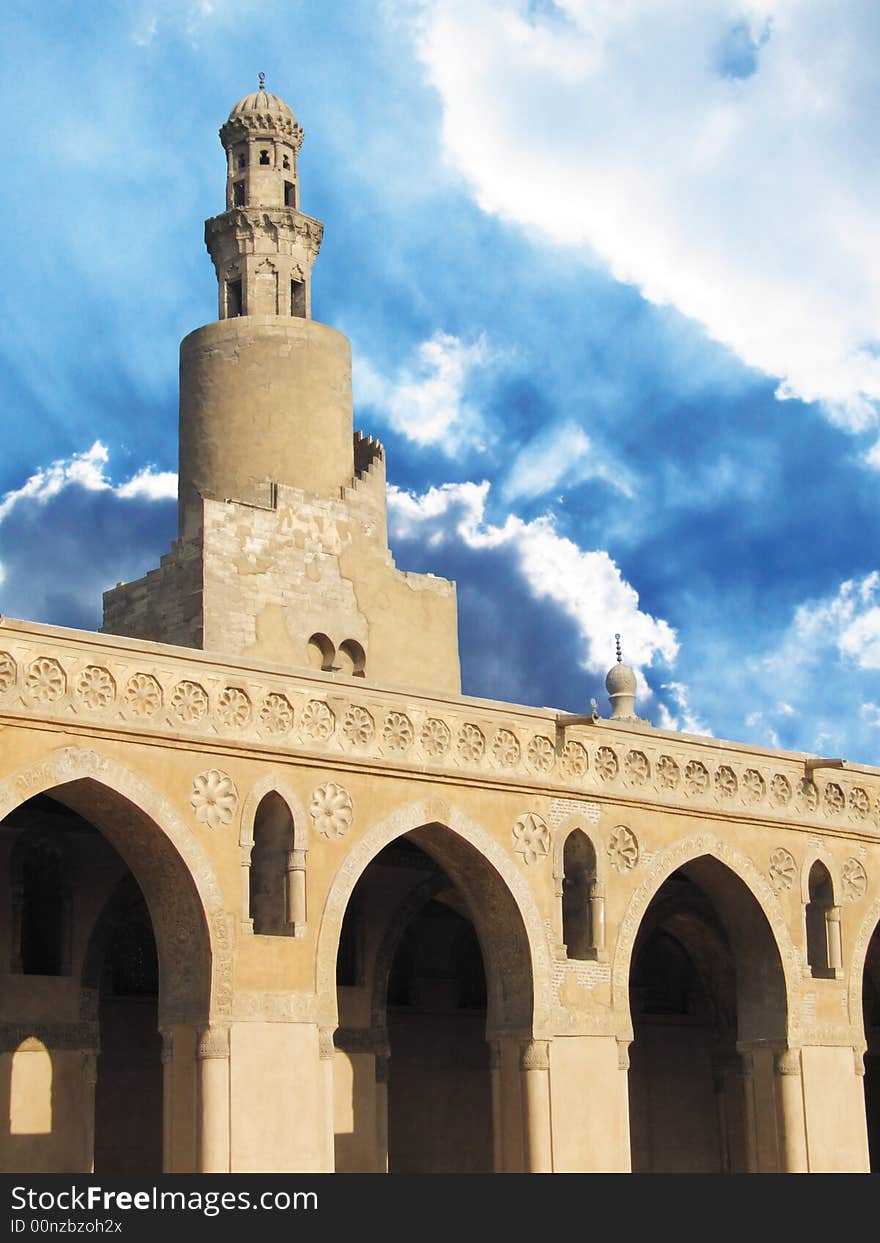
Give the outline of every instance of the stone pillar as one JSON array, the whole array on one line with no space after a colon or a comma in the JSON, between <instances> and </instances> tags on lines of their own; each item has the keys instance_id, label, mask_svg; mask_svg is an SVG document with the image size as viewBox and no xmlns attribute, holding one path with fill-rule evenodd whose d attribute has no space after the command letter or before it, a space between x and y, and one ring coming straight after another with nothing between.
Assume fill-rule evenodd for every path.
<instances>
[{"instance_id":1,"label":"stone pillar","mask_svg":"<svg viewBox=\"0 0 880 1243\"><path fill-rule=\"evenodd\" d=\"M757 1112L755 1094L755 1070L754 1057L751 1052L741 1052L743 1082L745 1106L746 1154L747 1173L758 1173Z\"/></svg>"},{"instance_id":2,"label":"stone pillar","mask_svg":"<svg viewBox=\"0 0 880 1243\"><path fill-rule=\"evenodd\" d=\"M94 1169L95 1107L95 1098L97 1078L97 1051L89 1049L82 1052L82 1108L83 1130L83 1159L82 1170L87 1173L93 1173Z\"/></svg>"},{"instance_id":3,"label":"stone pillar","mask_svg":"<svg viewBox=\"0 0 880 1243\"><path fill-rule=\"evenodd\" d=\"M250 889L251 859L253 847L253 841L241 847L241 928L244 933L253 933L253 920L250 908Z\"/></svg>"},{"instance_id":4,"label":"stone pillar","mask_svg":"<svg viewBox=\"0 0 880 1243\"><path fill-rule=\"evenodd\" d=\"M198 1168L200 1173L230 1173L230 1097L229 1070L230 1044L228 1027L205 1027L200 1033L196 1053L199 1067L198 1142Z\"/></svg>"},{"instance_id":5,"label":"stone pillar","mask_svg":"<svg viewBox=\"0 0 880 1243\"><path fill-rule=\"evenodd\" d=\"M375 1053L375 1087L377 1172L388 1173L388 1086L390 1063L390 1052L386 1048Z\"/></svg>"},{"instance_id":6,"label":"stone pillar","mask_svg":"<svg viewBox=\"0 0 880 1243\"><path fill-rule=\"evenodd\" d=\"M520 1063L522 1083L523 1127L526 1172L552 1173L552 1141L550 1104L549 1059L550 1045L548 1040L530 1040L522 1046Z\"/></svg>"},{"instance_id":7,"label":"stone pillar","mask_svg":"<svg viewBox=\"0 0 880 1243\"><path fill-rule=\"evenodd\" d=\"M304 936L306 920L306 888L305 851L295 850L288 855L287 874L287 909L286 914L287 922L293 926L295 936Z\"/></svg>"},{"instance_id":8,"label":"stone pillar","mask_svg":"<svg viewBox=\"0 0 880 1243\"><path fill-rule=\"evenodd\" d=\"M489 1040L489 1058L492 1122L493 1152L493 1172L498 1173L504 1172L503 1120L502 1107L501 1056L501 1048L498 1040Z\"/></svg>"},{"instance_id":9,"label":"stone pillar","mask_svg":"<svg viewBox=\"0 0 880 1243\"><path fill-rule=\"evenodd\" d=\"M322 1078L322 1109L324 1120L324 1172L335 1172L334 1068L335 1050L333 1029L319 1029L319 1047L320 1071Z\"/></svg>"},{"instance_id":10,"label":"stone pillar","mask_svg":"<svg viewBox=\"0 0 880 1243\"><path fill-rule=\"evenodd\" d=\"M589 900L590 908L590 922L592 946L600 954L605 948L605 900L603 888L596 882L592 883Z\"/></svg>"},{"instance_id":11,"label":"stone pillar","mask_svg":"<svg viewBox=\"0 0 880 1243\"><path fill-rule=\"evenodd\" d=\"M841 910L839 906L833 906L826 909L825 915L826 927L827 960L829 968L838 977L843 965L842 950L841 925Z\"/></svg>"},{"instance_id":12,"label":"stone pillar","mask_svg":"<svg viewBox=\"0 0 880 1243\"><path fill-rule=\"evenodd\" d=\"M808 1170L804 1102L801 1072L801 1055L799 1049L785 1049L774 1056L774 1065L780 1153L779 1166L781 1171L806 1173Z\"/></svg>"},{"instance_id":13,"label":"stone pillar","mask_svg":"<svg viewBox=\"0 0 880 1243\"><path fill-rule=\"evenodd\" d=\"M160 1029L162 1041L161 1061L162 1065L162 1132L163 1136L162 1145L163 1158L162 1173L173 1173L173 1031L169 1028Z\"/></svg>"}]
</instances>

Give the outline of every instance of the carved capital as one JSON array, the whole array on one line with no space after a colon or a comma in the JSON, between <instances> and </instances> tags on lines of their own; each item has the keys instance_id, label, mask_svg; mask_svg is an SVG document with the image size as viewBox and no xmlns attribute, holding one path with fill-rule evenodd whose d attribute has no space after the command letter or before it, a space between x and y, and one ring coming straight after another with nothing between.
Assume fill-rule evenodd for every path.
<instances>
[{"instance_id":1,"label":"carved capital","mask_svg":"<svg viewBox=\"0 0 880 1243\"><path fill-rule=\"evenodd\" d=\"M629 1041L625 1041L617 1040L618 1068L621 1070L628 1070L630 1066L629 1047Z\"/></svg>"},{"instance_id":2,"label":"carved capital","mask_svg":"<svg viewBox=\"0 0 880 1243\"><path fill-rule=\"evenodd\" d=\"M531 1040L522 1046L520 1063L522 1071L549 1071L550 1042L546 1040Z\"/></svg>"},{"instance_id":3,"label":"carved capital","mask_svg":"<svg viewBox=\"0 0 880 1243\"><path fill-rule=\"evenodd\" d=\"M161 1061L163 1065L173 1060L173 1031L170 1029L160 1029L162 1040Z\"/></svg>"},{"instance_id":4,"label":"carved capital","mask_svg":"<svg viewBox=\"0 0 880 1243\"><path fill-rule=\"evenodd\" d=\"M854 1071L856 1076L863 1077L865 1074L865 1067L864 1060L865 1050L853 1047L854 1063Z\"/></svg>"},{"instance_id":5,"label":"carved capital","mask_svg":"<svg viewBox=\"0 0 880 1243\"><path fill-rule=\"evenodd\" d=\"M799 1076L801 1072L801 1058L799 1049L787 1049L777 1052L774 1056L774 1070L777 1075L794 1075Z\"/></svg>"},{"instance_id":6,"label":"carved capital","mask_svg":"<svg viewBox=\"0 0 880 1243\"><path fill-rule=\"evenodd\" d=\"M198 1059L221 1059L228 1058L230 1054L229 1027L208 1027L200 1031L196 1054Z\"/></svg>"},{"instance_id":7,"label":"carved capital","mask_svg":"<svg viewBox=\"0 0 880 1243\"><path fill-rule=\"evenodd\" d=\"M94 1090L97 1082L97 1053L93 1051L83 1051L81 1057L81 1072L84 1085L90 1090Z\"/></svg>"},{"instance_id":8,"label":"carved capital","mask_svg":"<svg viewBox=\"0 0 880 1243\"><path fill-rule=\"evenodd\" d=\"M332 1060L335 1052L334 1035L334 1029L328 1028L319 1029L319 1058L323 1061Z\"/></svg>"},{"instance_id":9,"label":"carved capital","mask_svg":"<svg viewBox=\"0 0 880 1243\"><path fill-rule=\"evenodd\" d=\"M388 1084L390 1068L390 1056L386 1053L377 1053L375 1057L375 1082L378 1084Z\"/></svg>"},{"instance_id":10,"label":"carved capital","mask_svg":"<svg viewBox=\"0 0 880 1243\"><path fill-rule=\"evenodd\" d=\"M492 1039L489 1043L489 1067L491 1071L500 1069L501 1063L501 1046L499 1041Z\"/></svg>"}]
</instances>

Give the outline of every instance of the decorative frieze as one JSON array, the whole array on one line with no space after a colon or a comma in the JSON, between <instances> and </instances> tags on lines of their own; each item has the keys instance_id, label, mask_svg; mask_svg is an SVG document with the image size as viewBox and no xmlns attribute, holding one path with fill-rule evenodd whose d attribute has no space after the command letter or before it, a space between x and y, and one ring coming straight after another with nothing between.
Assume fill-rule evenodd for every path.
<instances>
[{"instance_id":1,"label":"decorative frieze","mask_svg":"<svg viewBox=\"0 0 880 1243\"><path fill-rule=\"evenodd\" d=\"M153 663L141 652L54 640L51 646L11 624L0 655L0 703L6 713L39 709L44 716L68 721L80 714L91 723L181 733L341 755L353 753L405 766L441 769L569 788L573 797L602 795L723 813L878 832L880 828L880 784L865 774L834 773L831 781L810 780L795 757L763 755L752 750L640 731L615 730L602 720L565 726L553 713L513 713L508 706L425 699L394 691L379 691L339 678L330 690L303 671L283 676L247 670L224 670L209 660L164 654Z\"/></svg>"}]
</instances>

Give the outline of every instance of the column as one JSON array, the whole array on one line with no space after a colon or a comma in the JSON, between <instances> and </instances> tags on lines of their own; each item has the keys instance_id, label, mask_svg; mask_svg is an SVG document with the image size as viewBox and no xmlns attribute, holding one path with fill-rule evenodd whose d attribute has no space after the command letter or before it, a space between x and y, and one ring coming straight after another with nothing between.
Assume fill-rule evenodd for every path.
<instances>
[{"instance_id":1,"label":"column","mask_svg":"<svg viewBox=\"0 0 880 1243\"><path fill-rule=\"evenodd\" d=\"M287 869L287 922L293 926L295 936L304 936L306 920L306 890L305 851L295 850L289 853Z\"/></svg>"},{"instance_id":2,"label":"column","mask_svg":"<svg viewBox=\"0 0 880 1243\"><path fill-rule=\"evenodd\" d=\"M230 1113L229 1068L230 1047L228 1027L206 1027L200 1033L196 1053L199 1069L198 1160L200 1173L230 1173Z\"/></svg>"},{"instance_id":3,"label":"column","mask_svg":"<svg viewBox=\"0 0 880 1243\"><path fill-rule=\"evenodd\" d=\"M97 1050L83 1050L82 1055L82 1107L83 1129L83 1171L89 1173L94 1171L95 1105L95 1098L97 1078Z\"/></svg>"},{"instance_id":4,"label":"column","mask_svg":"<svg viewBox=\"0 0 880 1243\"><path fill-rule=\"evenodd\" d=\"M787 1049L775 1054L774 1065L779 1137L780 1146L779 1161L781 1170L788 1172L808 1172L804 1102L801 1071L801 1055L799 1049Z\"/></svg>"},{"instance_id":5,"label":"column","mask_svg":"<svg viewBox=\"0 0 880 1243\"><path fill-rule=\"evenodd\" d=\"M241 928L244 933L253 933L253 920L250 908L250 887L251 859L253 847L253 841L241 847Z\"/></svg>"},{"instance_id":6,"label":"column","mask_svg":"<svg viewBox=\"0 0 880 1243\"><path fill-rule=\"evenodd\" d=\"M757 1111L755 1093L755 1072L754 1055L750 1052L741 1052L745 1108L746 1152L747 1172L752 1173L758 1172Z\"/></svg>"},{"instance_id":7,"label":"column","mask_svg":"<svg viewBox=\"0 0 880 1243\"><path fill-rule=\"evenodd\" d=\"M493 1172L498 1173L504 1172L503 1120L502 1107L501 1062L501 1049L499 1041L492 1039L489 1043L489 1060L492 1118L493 1154Z\"/></svg>"},{"instance_id":8,"label":"column","mask_svg":"<svg viewBox=\"0 0 880 1243\"><path fill-rule=\"evenodd\" d=\"M839 906L833 906L826 909L825 916L826 928L827 959L829 967L838 979L842 968L841 910Z\"/></svg>"},{"instance_id":9,"label":"column","mask_svg":"<svg viewBox=\"0 0 880 1243\"><path fill-rule=\"evenodd\" d=\"M173 1140L172 1136L173 1108L173 1032L171 1028L161 1028L162 1048L161 1054L162 1070L162 1123L163 1139L162 1144L163 1160L162 1173L173 1173Z\"/></svg>"},{"instance_id":10,"label":"column","mask_svg":"<svg viewBox=\"0 0 880 1243\"><path fill-rule=\"evenodd\" d=\"M592 948L600 953L605 950L605 903L604 890L596 881L591 885L589 901L590 907L590 921Z\"/></svg>"},{"instance_id":11,"label":"column","mask_svg":"<svg viewBox=\"0 0 880 1243\"><path fill-rule=\"evenodd\" d=\"M388 1085L390 1065L390 1052L387 1048L375 1052L375 1085L377 1172L388 1173Z\"/></svg>"},{"instance_id":12,"label":"column","mask_svg":"<svg viewBox=\"0 0 880 1243\"><path fill-rule=\"evenodd\" d=\"M334 1029L319 1029L319 1046L320 1072L322 1076L323 1094L324 1138L324 1164L326 1172L335 1172L335 1130L334 1067L335 1052L334 1039Z\"/></svg>"},{"instance_id":13,"label":"column","mask_svg":"<svg viewBox=\"0 0 880 1243\"><path fill-rule=\"evenodd\" d=\"M549 1040L530 1040L522 1046L520 1064L522 1084L523 1126L526 1172L552 1173L552 1149L549 1080Z\"/></svg>"}]
</instances>

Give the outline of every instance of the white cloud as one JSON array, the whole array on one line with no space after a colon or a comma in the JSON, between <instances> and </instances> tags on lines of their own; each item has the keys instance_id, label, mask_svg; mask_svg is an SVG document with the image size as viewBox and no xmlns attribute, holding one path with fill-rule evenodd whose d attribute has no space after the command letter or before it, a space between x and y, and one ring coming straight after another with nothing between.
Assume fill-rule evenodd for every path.
<instances>
[{"instance_id":1,"label":"white cloud","mask_svg":"<svg viewBox=\"0 0 880 1243\"><path fill-rule=\"evenodd\" d=\"M473 372L496 361L499 355L491 351L484 335L468 344L453 335L439 332L418 346L416 365L401 368L393 379L382 375L363 357L355 357L353 382L356 402L372 406L384 414L391 426L419 445L435 445L451 457L466 444L479 448L485 447L486 430L478 409L465 398L466 387Z\"/></svg>"},{"instance_id":2,"label":"white cloud","mask_svg":"<svg viewBox=\"0 0 880 1243\"><path fill-rule=\"evenodd\" d=\"M677 711L673 713L665 704L660 704L657 725L662 729L704 736L712 736L712 732L691 706L689 688L683 683L673 681L662 684L662 689L667 691Z\"/></svg>"},{"instance_id":3,"label":"white cloud","mask_svg":"<svg viewBox=\"0 0 880 1243\"><path fill-rule=\"evenodd\" d=\"M627 472L620 466L603 461L588 436L577 424L568 422L558 427L551 427L548 432L523 446L517 455L501 489L506 500L541 496L559 486L573 486L591 479L600 479L628 497L633 497L633 488Z\"/></svg>"},{"instance_id":4,"label":"white cloud","mask_svg":"<svg viewBox=\"0 0 880 1243\"><path fill-rule=\"evenodd\" d=\"M568 538L558 535L551 516L543 516L528 522L509 514L502 527L486 521L486 507L490 485L485 481L443 484L417 496L393 487L389 488L389 514L393 535L402 538L418 537L436 545L456 537L468 548L487 550L505 548L514 551L521 574L532 597L551 600L577 624L584 645L579 666L594 673L605 673L614 659L614 634L620 632L624 638L626 658L637 674L643 699L651 695L642 670L657 658L671 665L679 649L673 628L666 622L640 610L638 592L622 578L619 568L605 551L584 551Z\"/></svg>"},{"instance_id":5,"label":"white cloud","mask_svg":"<svg viewBox=\"0 0 880 1243\"><path fill-rule=\"evenodd\" d=\"M446 156L472 186L480 207L557 242L597 253L617 279L635 284L653 303L674 305L751 366L778 380L778 397L820 401L833 421L855 433L877 427L880 398L880 165L876 158L876 117L880 103L880 80L876 74L877 12L876 0L839 0L834 6L809 0L564 0L540 6L520 0L424 0L416 27L419 53L444 105L442 135ZM880 466L880 448L872 450L869 464Z\"/></svg>"},{"instance_id":6,"label":"white cloud","mask_svg":"<svg viewBox=\"0 0 880 1243\"><path fill-rule=\"evenodd\" d=\"M0 523L24 501L43 505L68 487L75 486L87 491L109 491L123 499L140 498L150 500L161 500L177 497L177 476L172 472L156 472L149 466L143 468L122 485L114 485L104 472L109 459L109 453L103 442L97 441L83 453L74 453L70 458L55 460L50 466L38 469L19 488L8 491L0 500Z\"/></svg>"},{"instance_id":7,"label":"white cloud","mask_svg":"<svg viewBox=\"0 0 880 1243\"><path fill-rule=\"evenodd\" d=\"M860 580L847 580L840 585L836 595L819 601L803 603L796 611L793 622L783 646L785 657L793 664L811 663L822 649L835 648L839 657L845 658L864 670L880 670L880 573L873 571Z\"/></svg>"}]
</instances>

